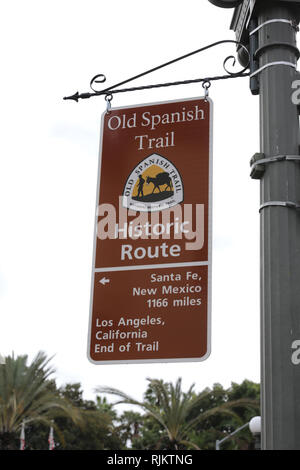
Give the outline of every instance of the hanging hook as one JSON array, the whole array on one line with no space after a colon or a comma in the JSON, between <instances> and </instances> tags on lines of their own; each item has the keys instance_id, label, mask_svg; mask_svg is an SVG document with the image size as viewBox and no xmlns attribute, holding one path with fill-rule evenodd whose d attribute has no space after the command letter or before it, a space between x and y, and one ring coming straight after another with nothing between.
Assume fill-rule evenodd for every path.
<instances>
[{"instance_id":1,"label":"hanging hook","mask_svg":"<svg viewBox=\"0 0 300 470\"><path fill-rule=\"evenodd\" d=\"M202 84L203 89L204 87L205 93L205 101L207 101L207 99L209 96L209 89L211 86L211 82L208 80L204 80Z\"/></svg>"},{"instance_id":2,"label":"hanging hook","mask_svg":"<svg viewBox=\"0 0 300 470\"><path fill-rule=\"evenodd\" d=\"M105 99L107 103L106 112L108 114L110 113L111 109L111 102L113 98L113 95L111 94L107 94L106 96L105 94Z\"/></svg>"}]
</instances>

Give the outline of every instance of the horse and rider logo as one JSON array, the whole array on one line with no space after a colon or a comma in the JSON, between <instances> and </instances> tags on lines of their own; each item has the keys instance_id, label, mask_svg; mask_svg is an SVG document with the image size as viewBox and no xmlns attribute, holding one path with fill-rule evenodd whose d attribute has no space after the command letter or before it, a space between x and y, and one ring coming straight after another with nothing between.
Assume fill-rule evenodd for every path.
<instances>
[{"instance_id":1,"label":"horse and rider logo","mask_svg":"<svg viewBox=\"0 0 300 470\"><path fill-rule=\"evenodd\" d=\"M157 154L151 154L138 164L131 173L126 182L124 187L123 198L123 207L142 212L151 212L164 210L179 204L183 201L183 185L181 177L178 170L169 160L162 156Z\"/></svg>"}]
</instances>

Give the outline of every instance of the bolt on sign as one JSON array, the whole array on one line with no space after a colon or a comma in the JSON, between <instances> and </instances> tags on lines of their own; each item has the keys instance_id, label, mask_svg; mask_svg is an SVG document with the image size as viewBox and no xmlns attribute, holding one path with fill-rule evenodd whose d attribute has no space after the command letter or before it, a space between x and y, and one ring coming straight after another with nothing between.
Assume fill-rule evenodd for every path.
<instances>
[{"instance_id":1,"label":"bolt on sign","mask_svg":"<svg viewBox=\"0 0 300 470\"><path fill-rule=\"evenodd\" d=\"M210 353L211 263L212 163L211 145L212 139L212 103L209 99L196 98L112 109L102 115L100 159L98 181L88 347L88 357L95 364L111 363L197 361L206 359Z\"/></svg>"}]
</instances>

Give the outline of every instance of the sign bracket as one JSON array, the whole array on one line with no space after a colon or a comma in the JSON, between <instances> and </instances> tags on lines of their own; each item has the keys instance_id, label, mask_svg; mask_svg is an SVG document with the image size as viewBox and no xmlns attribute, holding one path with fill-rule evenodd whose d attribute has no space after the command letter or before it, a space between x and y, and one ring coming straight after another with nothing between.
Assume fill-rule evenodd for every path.
<instances>
[{"instance_id":1,"label":"sign bracket","mask_svg":"<svg viewBox=\"0 0 300 470\"><path fill-rule=\"evenodd\" d=\"M96 84L103 83L107 80L104 74L98 74L91 79L90 86L93 92L81 93L77 92L73 95L64 97L63 100L72 100L77 102L81 99L87 99L96 96L107 95L111 95L115 93L121 93L156 88L190 84L202 82L202 83L233 78L248 77L251 73L246 72L250 64L250 54L246 46L240 42L233 40L221 40L171 60L139 74L116 84L99 91L94 88ZM226 57L223 63L223 67L226 72L226 75L215 76L195 79L164 83L147 85L129 88L117 88L119 87L144 76L196 54L217 46L223 44L227 44L232 43L237 45L237 52L242 49L246 54L248 58L247 64L240 72L233 72L228 70L226 66L229 60L233 60L233 67L236 63L236 59L233 55Z\"/></svg>"}]
</instances>

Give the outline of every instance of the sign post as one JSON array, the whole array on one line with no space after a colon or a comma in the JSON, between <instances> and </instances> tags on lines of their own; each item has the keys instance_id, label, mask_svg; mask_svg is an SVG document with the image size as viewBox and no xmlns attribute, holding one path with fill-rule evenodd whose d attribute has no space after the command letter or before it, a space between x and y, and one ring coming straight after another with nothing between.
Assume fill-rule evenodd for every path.
<instances>
[{"instance_id":1,"label":"sign post","mask_svg":"<svg viewBox=\"0 0 300 470\"><path fill-rule=\"evenodd\" d=\"M211 268L212 158L211 148L212 135L212 101L203 97L178 101L173 101L113 109L103 114L101 128L101 143L98 182L88 348L88 357L94 364L144 362L199 361L208 358L210 351Z\"/></svg>"},{"instance_id":2,"label":"sign post","mask_svg":"<svg viewBox=\"0 0 300 470\"><path fill-rule=\"evenodd\" d=\"M298 212L300 197L299 134L299 102L294 102L293 94L298 86L299 73L296 71L299 52L296 46L296 37L300 16L300 0L243 0L235 9L232 25L238 40L245 44L254 41L252 53L257 65L254 70L250 68L250 77L259 79L255 87L260 99L260 152L253 157L251 174L253 178L260 179L261 273L261 384L262 450L300 450L300 408L299 404L300 388L300 291L299 287L300 269L300 220ZM252 28L253 21L257 25Z\"/></svg>"}]
</instances>

